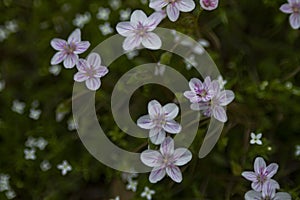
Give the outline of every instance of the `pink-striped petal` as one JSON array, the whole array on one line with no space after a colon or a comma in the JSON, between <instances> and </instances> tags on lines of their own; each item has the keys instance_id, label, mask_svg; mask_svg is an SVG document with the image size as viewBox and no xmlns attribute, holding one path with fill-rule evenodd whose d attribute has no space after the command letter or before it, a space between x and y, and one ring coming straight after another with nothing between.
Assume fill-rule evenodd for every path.
<instances>
[{"instance_id":1,"label":"pink-striped petal","mask_svg":"<svg viewBox=\"0 0 300 200\"><path fill-rule=\"evenodd\" d=\"M266 164L263 158L262 157L258 157L255 159L254 166L254 170L256 174L261 174L263 173L265 168L266 168Z\"/></svg>"},{"instance_id":2,"label":"pink-striped petal","mask_svg":"<svg viewBox=\"0 0 300 200\"><path fill-rule=\"evenodd\" d=\"M94 53L94 52L90 54L89 54L87 58L87 61L91 66L96 67L101 65L101 58L99 54L98 53Z\"/></svg>"},{"instance_id":3,"label":"pink-striped petal","mask_svg":"<svg viewBox=\"0 0 300 200\"><path fill-rule=\"evenodd\" d=\"M147 21L147 17L145 13L141 10L135 10L132 14L130 20L130 22L134 25L140 24L138 23L140 22L145 22Z\"/></svg>"},{"instance_id":4,"label":"pink-striped petal","mask_svg":"<svg viewBox=\"0 0 300 200\"><path fill-rule=\"evenodd\" d=\"M161 104L156 100L151 100L148 104L148 112L150 116L151 119L153 119L162 114L163 114L163 112Z\"/></svg>"},{"instance_id":5,"label":"pink-striped petal","mask_svg":"<svg viewBox=\"0 0 300 200\"><path fill-rule=\"evenodd\" d=\"M123 49L126 51L133 50L135 48L139 47L142 41L142 37L139 35L132 35L134 36L130 36L125 39L123 43Z\"/></svg>"},{"instance_id":6,"label":"pink-striped petal","mask_svg":"<svg viewBox=\"0 0 300 200\"><path fill-rule=\"evenodd\" d=\"M172 155L173 155L174 151L174 142L172 138L171 137L167 137L163 142L160 147L160 151L163 156L164 157L168 157Z\"/></svg>"},{"instance_id":7,"label":"pink-striped petal","mask_svg":"<svg viewBox=\"0 0 300 200\"><path fill-rule=\"evenodd\" d=\"M166 6L166 4L167 6L169 2L165 0L150 0L150 2L149 7L154 9L157 10L158 10Z\"/></svg>"},{"instance_id":8,"label":"pink-striped petal","mask_svg":"<svg viewBox=\"0 0 300 200\"><path fill-rule=\"evenodd\" d=\"M254 172L250 171L246 171L242 173L242 176L246 179L253 182L257 181L257 176Z\"/></svg>"},{"instance_id":9,"label":"pink-striped petal","mask_svg":"<svg viewBox=\"0 0 300 200\"><path fill-rule=\"evenodd\" d=\"M153 31L166 16L167 15L163 13L165 12L160 11L156 11L158 12L155 12L149 16L145 24L148 29L146 30L150 31Z\"/></svg>"},{"instance_id":10,"label":"pink-striped petal","mask_svg":"<svg viewBox=\"0 0 300 200\"><path fill-rule=\"evenodd\" d=\"M65 59L63 63L66 69L67 68L73 68L76 64L78 60L78 55L74 54L68 54Z\"/></svg>"},{"instance_id":11,"label":"pink-striped petal","mask_svg":"<svg viewBox=\"0 0 300 200\"><path fill-rule=\"evenodd\" d=\"M87 70L88 68L89 70L90 66L85 59L79 59L76 65L76 66L79 72L80 71L85 73Z\"/></svg>"},{"instance_id":12,"label":"pink-striped petal","mask_svg":"<svg viewBox=\"0 0 300 200\"><path fill-rule=\"evenodd\" d=\"M156 145L158 145L162 143L165 139L166 136L166 132L164 130L160 129L154 129L156 128L150 130L150 132L149 137L152 143ZM158 130L158 131L155 135L154 133Z\"/></svg>"},{"instance_id":13,"label":"pink-striped petal","mask_svg":"<svg viewBox=\"0 0 300 200\"><path fill-rule=\"evenodd\" d=\"M69 44L74 43L80 42L81 40L81 33L80 28L79 30L78 28L74 30L68 38L68 40L67 40Z\"/></svg>"},{"instance_id":14,"label":"pink-striped petal","mask_svg":"<svg viewBox=\"0 0 300 200\"><path fill-rule=\"evenodd\" d=\"M220 106L215 106L213 109L213 114L214 118L221 122L225 123L227 121L227 117L226 112L224 108Z\"/></svg>"},{"instance_id":15,"label":"pink-striped petal","mask_svg":"<svg viewBox=\"0 0 300 200\"><path fill-rule=\"evenodd\" d=\"M184 12L188 12L192 11L195 7L195 4L193 0L180 0L176 2L175 1L176 6L180 11Z\"/></svg>"},{"instance_id":16,"label":"pink-striped petal","mask_svg":"<svg viewBox=\"0 0 300 200\"><path fill-rule=\"evenodd\" d=\"M157 151L151 150L146 150L142 152L140 157L142 162L146 165L150 167L156 167L161 166L163 162L163 158L161 154Z\"/></svg>"},{"instance_id":17,"label":"pink-striped petal","mask_svg":"<svg viewBox=\"0 0 300 200\"><path fill-rule=\"evenodd\" d=\"M121 22L117 24L116 29L119 34L125 37L132 36L136 33L134 33L135 28L132 26L130 22Z\"/></svg>"},{"instance_id":18,"label":"pink-striped petal","mask_svg":"<svg viewBox=\"0 0 300 200\"><path fill-rule=\"evenodd\" d=\"M164 178L166 174L166 172L165 168L157 167L158 168L153 168L153 169L150 174L149 179L150 182L152 183L156 183Z\"/></svg>"},{"instance_id":19,"label":"pink-striped petal","mask_svg":"<svg viewBox=\"0 0 300 200\"><path fill-rule=\"evenodd\" d=\"M165 119L168 120L174 119L178 114L179 113L179 109L177 105L173 103L169 103L164 106L163 107L163 111L165 115Z\"/></svg>"},{"instance_id":20,"label":"pink-striped petal","mask_svg":"<svg viewBox=\"0 0 300 200\"><path fill-rule=\"evenodd\" d=\"M56 38L55 38L51 40L51 43L50 43L53 48L58 51L62 51L66 48L67 44L68 43L64 40Z\"/></svg>"},{"instance_id":21,"label":"pink-striped petal","mask_svg":"<svg viewBox=\"0 0 300 200\"><path fill-rule=\"evenodd\" d=\"M77 72L74 76L74 81L79 82L83 82L87 80L89 78L86 74L86 73L81 72Z\"/></svg>"},{"instance_id":22,"label":"pink-striped petal","mask_svg":"<svg viewBox=\"0 0 300 200\"><path fill-rule=\"evenodd\" d=\"M176 121L172 120L170 120L166 122L163 126L164 130L169 133L176 134L180 132L182 128L180 124L179 125Z\"/></svg>"},{"instance_id":23,"label":"pink-striped petal","mask_svg":"<svg viewBox=\"0 0 300 200\"><path fill-rule=\"evenodd\" d=\"M293 9L291 5L287 3L285 4L283 4L280 8L280 10L284 13L289 14L293 13Z\"/></svg>"},{"instance_id":24,"label":"pink-striped petal","mask_svg":"<svg viewBox=\"0 0 300 200\"><path fill-rule=\"evenodd\" d=\"M188 149L184 148L177 148L174 152L173 156L174 162L175 165L180 166L187 164L192 158L192 154Z\"/></svg>"},{"instance_id":25,"label":"pink-striped petal","mask_svg":"<svg viewBox=\"0 0 300 200\"><path fill-rule=\"evenodd\" d=\"M157 34L150 32L148 32L148 33L143 36L145 37L142 37L142 43L145 48L154 50L159 49L161 48L162 44L162 42L160 38Z\"/></svg>"},{"instance_id":26,"label":"pink-striped petal","mask_svg":"<svg viewBox=\"0 0 300 200\"><path fill-rule=\"evenodd\" d=\"M233 101L235 97L234 93L230 90L224 90L226 91L222 91L219 98L218 99L220 103L220 106L226 106Z\"/></svg>"},{"instance_id":27,"label":"pink-striped petal","mask_svg":"<svg viewBox=\"0 0 300 200\"><path fill-rule=\"evenodd\" d=\"M189 86L192 92L193 90L196 94L196 92L203 89L204 87L203 88L203 84L199 79L195 78L192 78L189 82Z\"/></svg>"},{"instance_id":28,"label":"pink-striped petal","mask_svg":"<svg viewBox=\"0 0 300 200\"><path fill-rule=\"evenodd\" d=\"M290 24L293 29L299 29L300 27L300 14L298 13L292 13L289 18L289 20Z\"/></svg>"},{"instance_id":29,"label":"pink-striped petal","mask_svg":"<svg viewBox=\"0 0 300 200\"><path fill-rule=\"evenodd\" d=\"M155 126L155 124L153 124L151 119L150 119L149 115L147 115L140 117L137 121L137 125L140 127L144 129L153 129Z\"/></svg>"},{"instance_id":30,"label":"pink-striped petal","mask_svg":"<svg viewBox=\"0 0 300 200\"><path fill-rule=\"evenodd\" d=\"M90 42L86 41L81 41L83 42L78 42L76 45L76 47L74 53L76 54L80 54L86 51L90 46Z\"/></svg>"},{"instance_id":31,"label":"pink-striped petal","mask_svg":"<svg viewBox=\"0 0 300 200\"><path fill-rule=\"evenodd\" d=\"M106 75L109 71L107 67L103 66L97 66L99 67L94 67L95 72L94 77L100 78Z\"/></svg>"},{"instance_id":32,"label":"pink-striped petal","mask_svg":"<svg viewBox=\"0 0 300 200\"><path fill-rule=\"evenodd\" d=\"M95 91L100 88L101 84L101 82L99 78L88 78L90 79L86 80L86 84L87 88L93 91Z\"/></svg>"},{"instance_id":33,"label":"pink-striped petal","mask_svg":"<svg viewBox=\"0 0 300 200\"><path fill-rule=\"evenodd\" d=\"M174 181L178 183L180 183L182 180L182 174L180 170L177 166L171 165L167 167L166 170L168 176Z\"/></svg>"},{"instance_id":34,"label":"pink-striped petal","mask_svg":"<svg viewBox=\"0 0 300 200\"><path fill-rule=\"evenodd\" d=\"M267 177L270 178L271 178L276 174L279 167L278 164L274 163L271 163L271 164L267 166L264 170L264 175L265 173Z\"/></svg>"},{"instance_id":35,"label":"pink-striped petal","mask_svg":"<svg viewBox=\"0 0 300 200\"><path fill-rule=\"evenodd\" d=\"M251 186L253 190L258 191L256 192L261 192L262 190L262 183L258 181L254 182L252 182Z\"/></svg>"},{"instance_id":36,"label":"pink-striped petal","mask_svg":"<svg viewBox=\"0 0 300 200\"><path fill-rule=\"evenodd\" d=\"M174 22L179 18L180 12L179 14L179 9L173 4L169 4L166 9L168 17L172 22Z\"/></svg>"},{"instance_id":37,"label":"pink-striped petal","mask_svg":"<svg viewBox=\"0 0 300 200\"><path fill-rule=\"evenodd\" d=\"M276 194L274 198L274 200L292 200L291 195L285 192L280 192L276 193Z\"/></svg>"},{"instance_id":38,"label":"pink-striped petal","mask_svg":"<svg viewBox=\"0 0 300 200\"><path fill-rule=\"evenodd\" d=\"M51 65L55 65L60 63L68 56L63 52L58 52L52 57L51 61Z\"/></svg>"},{"instance_id":39,"label":"pink-striped petal","mask_svg":"<svg viewBox=\"0 0 300 200\"><path fill-rule=\"evenodd\" d=\"M261 193L253 190L250 191L249 191L245 194L244 198L246 199L244 200L261 200L262 196Z\"/></svg>"},{"instance_id":40,"label":"pink-striped petal","mask_svg":"<svg viewBox=\"0 0 300 200\"><path fill-rule=\"evenodd\" d=\"M200 0L200 4L203 9L206 10L210 11L216 9L218 6L219 0Z\"/></svg>"}]
</instances>

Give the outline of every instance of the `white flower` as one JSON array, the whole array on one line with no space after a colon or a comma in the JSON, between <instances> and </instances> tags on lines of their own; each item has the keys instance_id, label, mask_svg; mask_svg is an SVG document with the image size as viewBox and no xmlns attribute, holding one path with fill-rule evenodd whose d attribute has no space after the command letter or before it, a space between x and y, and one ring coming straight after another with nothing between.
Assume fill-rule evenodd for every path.
<instances>
[{"instance_id":1,"label":"white flower","mask_svg":"<svg viewBox=\"0 0 300 200\"><path fill-rule=\"evenodd\" d=\"M0 93L5 87L5 83L6 85L5 80L1 80L0 83Z\"/></svg>"},{"instance_id":2,"label":"white flower","mask_svg":"<svg viewBox=\"0 0 300 200\"><path fill-rule=\"evenodd\" d=\"M5 41L3 40L7 39L9 33L8 32L6 29L0 26L0 42Z\"/></svg>"},{"instance_id":3,"label":"white flower","mask_svg":"<svg viewBox=\"0 0 300 200\"><path fill-rule=\"evenodd\" d=\"M59 65L54 65L49 67L49 72L55 76L58 76L60 74L61 70L62 67Z\"/></svg>"},{"instance_id":4,"label":"white flower","mask_svg":"<svg viewBox=\"0 0 300 200\"><path fill-rule=\"evenodd\" d=\"M16 197L16 193L12 190L8 190L5 194L8 200L9 199L14 199Z\"/></svg>"},{"instance_id":5,"label":"white flower","mask_svg":"<svg viewBox=\"0 0 300 200\"><path fill-rule=\"evenodd\" d=\"M35 147L36 141L36 139L30 136L31 137L28 137L25 143L25 146L28 147L32 148Z\"/></svg>"},{"instance_id":6,"label":"white flower","mask_svg":"<svg viewBox=\"0 0 300 200\"><path fill-rule=\"evenodd\" d=\"M128 190L133 190L131 191L136 192L137 187L138 183L138 182L133 180L129 180L128 184L126 186L127 191Z\"/></svg>"},{"instance_id":7,"label":"white flower","mask_svg":"<svg viewBox=\"0 0 300 200\"><path fill-rule=\"evenodd\" d=\"M2 192L10 189L9 181L10 177L9 175L5 174L0 174L0 192Z\"/></svg>"},{"instance_id":8,"label":"white flower","mask_svg":"<svg viewBox=\"0 0 300 200\"><path fill-rule=\"evenodd\" d=\"M6 21L5 24L6 29L11 33L13 33L17 32L19 27L18 26L17 22L14 20L10 20L12 21Z\"/></svg>"},{"instance_id":9,"label":"white flower","mask_svg":"<svg viewBox=\"0 0 300 200\"><path fill-rule=\"evenodd\" d=\"M100 7L98 10L97 16L96 14L97 19L102 20L108 20L109 18L110 12L111 12L109 8L106 8Z\"/></svg>"},{"instance_id":10,"label":"white flower","mask_svg":"<svg viewBox=\"0 0 300 200\"><path fill-rule=\"evenodd\" d=\"M156 194L155 193L155 191L153 190L151 190L147 187L145 187L143 192L141 193L141 197L145 197L148 199L146 200L151 200L152 199L152 195Z\"/></svg>"},{"instance_id":11,"label":"white flower","mask_svg":"<svg viewBox=\"0 0 300 200\"><path fill-rule=\"evenodd\" d=\"M24 112L24 111L26 104L23 102L18 101L20 100L14 100L13 103L12 107L12 111L17 112L15 113L23 114Z\"/></svg>"},{"instance_id":12,"label":"white flower","mask_svg":"<svg viewBox=\"0 0 300 200\"><path fill-rule=\"evenodd\" d=\"M123 21L128 20L130 18L131 10L132 9L128 8L125 10L120 10L120 14L119 12L120 16L120 20Z\"/></svg>"},{"instance_id":13,"label":"white flower","mask_svg":"<svg viewBox=\"0 0 300 200\"><path fill-rule=\"evenodd\" d=\"M99 25L99 28L102 33L102 35L106 36L107 35L113 33L113 31L112 27L111 27L109 22L107 22L101 25Z\"/></svg>"},{"instance_id":14,"label":"white flower","mask_svg":"<svg viewBox=\"0 0 300 200\"><path fill-rule=\"evenodd\" d=\"M67 174L69 170L70 172L72 169L71 165L65 160L61 163L62 164L57 165L57 169L58 167L59 171L60 169L63 176Z\"/></svg>"},{"instance_id":15,"label":"white flower","mask_svg":"<svg viewBox=\"0 0 300 200\"><path fill-rule=\"evenodd\" d=\"M136 173L122 173L122 179L125 183L125 181L129 182L134 178L138 177L138 174Z\"/></svg>"},{"instance_id":16,"label":"white flower","mask_svg":"<svg viewBox=\"0 0 300 200\"><path fill-rule=\"evenodd\" d=\"M48 160L44 160L40 163L40 167L42 171L47 171L52 167L49 161Z\"/></svg>"},{"instance_id":17,"label":"white flower","mask_svg":"<svg viewBox=\"0 0 300 200\"><path fill-rule=\"evenodd\" d=\"M44 138L40 137L36 140L35 145L35 146L39 148L40 150L44 150L45 148L48 144L48 143Z\"/></svg>"},{"instance_id":18,"label":"white flower","mask_svg":"<svg viewBox=\"0 0 300 200\"><path fill-rule=\"evenodd\" d=\"M300 145L296 145L296 147L295 156L299 156L300 154Z\"/></svg>"},{"instance_id":19,"label":"white flower","mask_svg":"<svg viewBox=\"0 0 300 200\"><path fill-rule=\"evenodd\" d=\"M67 123L68 123L68 130L71 131L76 130L78 125L77 124L73 118L70 118Z\"/></svg>"},{"instance_id":20,"label":"white flower","mask_svg":"<svg viewBox=\"0 0 300 200\"><path fill-rule=\"evenodd\" d=\"M90 21L91 17L90 13L88 12L83 13L85 14L76 14L76 16L74 20L73 21L73 25L79 28L83 28L85 24L86 24Z\"/></svg>"},{"instance_id":21,"label":"white flower","mask_svg":"<svg viewBox=\"0 0 300 200\"><path fill-rule=\"evenodd\" d=\"M35 152L36 153L35 149L24 149L25 159L28 160L35 160L36 158Z\"/></svg>"},{"instance_id":22,"label":"white flower","mask_svg":"<svg viewBox=\"0 0 300 200\"><path fill-rule=\"evenodd\" d=\"M126 55L129 60L131 60L135 57L139 55L139 51L137 50L132 50L134 51L127 52Z\"/></svg>"},{"instance_id":23,"label":"white flower","mask_svg":"<svg viewBox=\"0 0 300 200\"><path fill-rule=\"evenodd\" d=\"M250 145L251 144L255 144L262 145L262 140L261 142L262 134L263 133L260 133L256 134L252 132L251 135Z\"/></svg>"},{"instance_id":24,"label":"white flower","mask_svg":"<svg viewBox=\"0 0 300 200\"><path fill-rule=\"evenodd\" d=\"M41 110L37 109L30 109L30 113L29 116L31 119L38 120L42 112Z\"/></svg>"},{"instance_id":25,"label":"white flower","mask_svg":"<svg viewBox=\"0 0 300 200\"><path fill-rule=\"evenodd\" d=\"M109 200L120 200L120 197L118 196L117 196L114 198Z\"/></svg>"},{"instance_id":26,"label":"white flower","mask_svg":"<svg viewBox=\"0 0 300 200\"><path fill-rule=\"evenodd\" d=\"M119 7L120 9L121 3L121 1L119 0L111 0L109 1L109 5L110 5L112 9L117 10Z\"/></svg>"}]
</instances>

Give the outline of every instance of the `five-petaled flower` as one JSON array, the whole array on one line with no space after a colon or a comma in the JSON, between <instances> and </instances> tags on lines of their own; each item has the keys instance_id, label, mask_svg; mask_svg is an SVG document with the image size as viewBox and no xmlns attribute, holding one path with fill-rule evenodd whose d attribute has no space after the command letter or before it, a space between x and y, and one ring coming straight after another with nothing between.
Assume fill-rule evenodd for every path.
<instances>
[{"instance_id":1,"label":"five-petaled flower","mask_svg":"<svg viewBox=\"0 0 300 200\"><path fill-rule=\"evenodd\" d=\"M141 193L141 197L145 197L148 199L146 200L151 200L152 199L152 195L156 194L155 193L155 191L154 190L150 190L147 186L143 189L145 190Z\"/></svg>"},{"instance_id":2,"label":"five-petaled flower","mask_svg":"<svg viewBox=\"0 0 300 200\"><path fill-rule=\"evenodd\" d=\"M62 39L55 38L51 40L51 45L54 49L58 51L52 58L51 61L51 65L56 65L62 62L66 69L67 68L73 68L76 64L78 60L78 54L80 54L84 52L89 48L90 44L88 41L81 41L81 33L80 29L75 29L68 38L68 40L66 41Z\"/></svg>"},{"instance_id":3,"label":"five-petaled flower","mask_svg":"<svg viewBox=\"0 0 300 200\"><path fill-rule=\"evenodd\" d=\"M87 60L83 59L79 59L77 66L78 72L74 76L74 80L78 82L85 82L87 88L94 91L100 88L101 84L100 78L104 76L108 73L108 68L104 66L101 65L101 59L98 53L91 53L87 58Z\"/></svg>"},{"instance_id":4,"label":"five-petaled flower","mask_svg":"<svg viewBox=\"0 0 300 200\"><path fill-rule=\"evenodd\" d=\"M258 156L255 160L254 165L254 172L250 171L246 171L242 173L242 176L248 180L253 182L252 183L251 186L253 190L258 191L256 192L261 192L265 183L270 180L275 184L277 183L278 184L275 180L271 179L277 172L278 168L278 164L274 163L269 164L271 165L266 166L266 164L263 158L259 157Z\"/></svg>"},{"instance_id":5,"label":"five-petaled flower","mask_svg":"<svg viewBox=\"0 0 300 200\"><path fill-rule=\"evenodd\" d=\"M63 176L67 174L69 170L70 172L72 169L71 165L65 160L61 163L62 164L57 165L57 169L58 167L59 171L60 169Z\"/></svg>"},{"instance_id":6,"label":"five-petaled flower","mask_svg":"<svg viewBox=\"0 0 300 200\"><path fill-rule=\"evenodd\" d=\"M299 29L300 27L300 0L288 0L288 3L283 4L280 8L280 9L283 13L290 14L289 20L290 24L293 29Z\"/></svg>"},{"instance_id":7,"label":"five-petaled flower","mask_svg":"<svg viewBox=\"0 0 300 200\"><path fill-rule=\"evenodd\" d=\"M206 10L210 11L216 9L218 7L219 1L220 0L200 0L200 4L203 9Z\"/></svg>"},{"instance_id":8,"label":"five-petaled flower","mask_svg":"<svg viewBox=\"0 0 300 200\"><path fill-rule=\"evenodd\" d=\"M174 119L178 114L179 110L179 109L176 104L172 103L169 103L162 107L160 103L155 100L153 100L148 103L148 111L149 115L145 115L141 117L137 120L137 125L140 127L144 129L150 129L149 133L149 137L152 143L155 144L161 144L164 140L166 136L166 132L173 134L178 134L181 130L181 125L177 123Z\"/></svg>"},{"instance_id":9,"label":"five-petaled flower","mask_svg":"<svg viewBox=\"0 0 300 200\"><path fill-rule=\"evenodd\" d=\"M192 158L192 154L188 149L184 148L178 148L174 150L174 141L171 137L167 137L163 142L160 147L160 151L152 150L146 150L141 153L141 161L146 165L153 168L150 174L149 179L150 183L155 183L163 179L166 174L174 181L178 183L182 182L182 174L178 166L182 166L189 162Z\"/></svg>"},{"instance_id":10,"label":"five-petaled flower","mask_svg":"<svg viewBox=\"0 0 300 200\"><path fill-rule=\"evenodd\" d=\"M262 140L261 142L262 134L263 133L260 133L256 134L252 132L251 135L250 145L251 144L255 144L262 145Z\"/></svg>"},{"instance_id":11,"label":"five-petaled flower","mask_svg":"<svg viewBox=\"0 0 300 200\"><path fill-rule=\"evenodd\" d=\"M161 40L158 35L152 32L157 26L161 21L163 17L160 13L156 12L155 12L150 16L148 18L144 12L140 10L137 10L132 13L131 17L130 22L121 22L117 24L116 29L118 33L126 38L123 43L123 48L125 51L132 50L138 47L142 44L145 48L152 49L158 49L160 48L162 44Z\"/></svg>"},{"instance_id":12,"label":"five-petaled flower","mask_svg":"<svg viewBox=\"0 0 300 200\"><path fill-rule=\"evenodd\" d=\"M179 18L180 12L188 12L192 11L195 7L195 4L193 0L151 0L149 6L150 7L156 10L158 10L164 8L166 5L166 11L169 19L173 22L174 22Z\"/></svg>"},{"instance_id":13,"label":"five-petaled flower","mask_svg":"<svg viewBox=\"0 0 300 200\"><path fill-rule=\"evenodd\" d=\"M262 192L258 192L253 190L248 191L245 195L245 200L291 200L291 196L288 193L284 192L280 192L276 193L276 189L278 189L280 188L277 182L276 182L272 180L268 180L264 185L262 189Z\"/></svg>"}]
</instances>

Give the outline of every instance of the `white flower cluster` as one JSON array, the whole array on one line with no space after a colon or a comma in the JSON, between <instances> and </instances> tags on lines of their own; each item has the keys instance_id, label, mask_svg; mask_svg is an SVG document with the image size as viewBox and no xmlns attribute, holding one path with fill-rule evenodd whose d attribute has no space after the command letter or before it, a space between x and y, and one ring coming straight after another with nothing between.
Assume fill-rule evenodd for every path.
<instances>
[{"instance_id":1,"label":"white flower cluster","mask_svg":"<svg viewBox=\"0 0 300 200\"><path fill-rule=\"evenodd\" d=\"M15 33L17 32L19 27L18 26L17 22L14 20L9 20L11 21L6 21L4 25L0 25L0 42L1 42L8 38L10 34Z\"/></svg>"},{"instance_id":2,"label":"white flower cluster","mask_svg":"<svg viewBox=\"0 0 300 200\"><path fill-rule=\"evenodd\" d=\"M6 197L8 198L6 199L12 199L16 197L16 195L15 191L11 188L9 180L10 178L11 177L7 174L0 174L0 192L5 192Z\"/></svg>"}]
</instances>

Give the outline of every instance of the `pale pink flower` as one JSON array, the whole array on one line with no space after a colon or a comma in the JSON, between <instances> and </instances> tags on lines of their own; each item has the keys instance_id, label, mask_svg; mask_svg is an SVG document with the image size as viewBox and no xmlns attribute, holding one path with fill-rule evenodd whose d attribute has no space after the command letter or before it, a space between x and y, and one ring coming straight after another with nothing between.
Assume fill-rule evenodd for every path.
<instances>
[{"instance_id":1,"label":"pale pink flower","mask_svg":"<svg viewBox=\"0 0 300 200\"><path fill-rule=\"evenodd\" d=\"M140 10L137 10L132 13L131 17L130 22L121 22L117 24L116 29L118 33L126 38L123 43L123 48L125 51L132 50L138 47L142 44L145 48L152 49L158 49L160 48L162 44L161 40L158 35L152 32L157 26L161 21L163 18L163 14L160 12L156 12L151 15L148 18L144 12Z\"/></svg>"},{"instance_id":2,"label":"pale pink flower","mask_svg":"<svg viewBox=\"0 0 300 200\"><path fill-rule=\"evenodd\" d=\"M216 9L218 7L219 1L220 0L200 0L200 4L203 9L206 10L210 11Z\"/></svg>"},{"instance_id":3,"label":"pale pink flower","mask_svg":"<svg viewBox=\"0 0 300 200\"><path fill-rule=\"evenodd\" d=\"M149 7L154 9L157 10L161 9L165 7L166 7L166 10L168 18L173 22L177 20L179 18L180 12L188 12L192 11L195 7L195 4L193 0L150 0L150 2Z\"/></svg>"},{"instance_id":4,"label":"pale pink flower","mask_svg":"<svg viewBox=\"0 0 300 200\"><path fill-rule=\"evenodd\" d=\"M137 125L142 128L145 129L150 129L149 133L149 137L152 143L157 144L161 144L164 140L166 136L166 132L173 134L178 134L181 130L181 125L177 123L174 119L178 114L179 110L179 109L176 104L172 103L166 104L166 105L162 107L160 103L155 100L153 100L148 103L148 111L149 115L147 115L140 117L137 121Z\"/></svg>"},{"instance_id":5,"label":"pale pink flower","mask_svg":"<svg viewBox=\"0 0 300 200\"><path fill-rule=\"evenodd\" d=\"M56 65L62 62L66 69L67 68L73 68L76 64L78 60L78 54L80 54L84 52L89 48L90 44L88 41L81 41L81 33L80 29L75 29L68 38L68 40L66 41L62 39L55 38L51 40L51 45L54 49L58 51L52 58L51 61L51 65Z\"/></svg>"},{"instance_id":6,"label":"pale pink flower","mask_svg":"<svg viewBox=\"0 0 300 200\"><path fill-rule=\"evenodd\" d=\"M250 171L246 171L242 173L242 176L248 180L253 182L252 183L251 186L253 190L258 191L256 192L261 192L265 183L270 180L272 180L273 184L278 184L275 180L271 179L277 172L278 168L278 165L275 163L271 163L270 165L266 166L266 164L263 158L259 157L258 156L255 160L254 165L254 172Z\"/></svg>"},{"instance_id":7,"label":"pale pink flower","mask_svg":"<svg viewBox=\"0 0 300 200\"><path fill-rule=\"evenodd\" d=\"M91 53L87 58L87 60L83 59L79 59L77 66L78 71L74 76L74 80L77 82L84 82L84 80L87 87L87 88L93 91L94 91L100 88L101 84L100 78L104 76L108 73L108 71L107 67L101 65L101 59L98 53Z\"/></svg>"},{"instance_id":8,"label":"pale pink flower","mask_svg":"<svg viewBox=\"0 0 300 200\"><path fill-rule=\"evenodd\" d=\"M288 3L283 4L280 8L280 9L283 13L290 14L289 20L290 24L293 29L299 29L300 27L300 0L288 0Z\"/></svg>"},{"instance_id":9,"label":"pale pink flower","mask_svg":"<svg viewBox=\"0 0 300 200\"><path fill-rule=\"evenodd\" d=\"M182 174L178 166L182 166L189 162L192 158L192 154L188 149L184 148L178 148L174 150L174 142L171 137L167 137L161 145L160 147L160 151L150 150L145 150L141 155L141 161L146 165L153 168L150 174L149 179L150 183L155 183L163 179L166 174L174 181L178 183L182 182Z\"/></svg>"}]
</instances>

